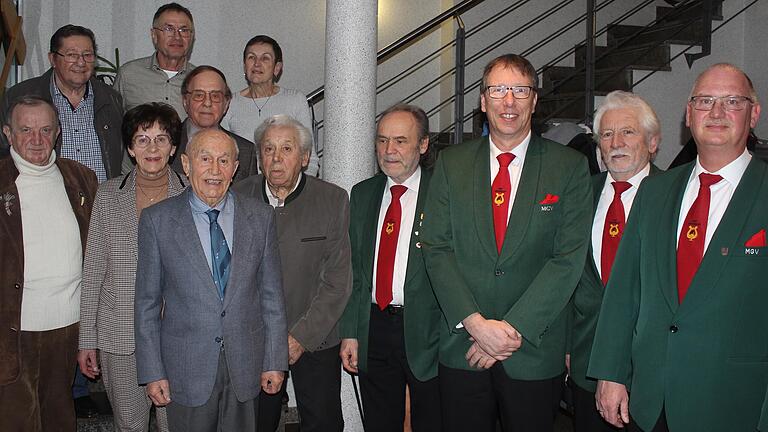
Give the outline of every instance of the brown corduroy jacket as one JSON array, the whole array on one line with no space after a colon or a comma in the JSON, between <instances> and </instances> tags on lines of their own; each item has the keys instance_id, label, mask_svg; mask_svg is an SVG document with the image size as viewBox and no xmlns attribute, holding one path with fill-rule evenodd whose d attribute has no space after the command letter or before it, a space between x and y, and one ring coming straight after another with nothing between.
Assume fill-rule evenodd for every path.
<instances>
[{"instance_id":1,"label":"brown corduroy jacket","mask_svg":"<svg viewBox=\"0 0 768 432\"><path fill-rule=\"evenodd\" d=\"M11 157L0 158L0 385L6 385L18 379L20 368L20 330L22 295L24 287L24 259L21 212L17 187L15 181L19 173ZM55 162L62 174L64 185L80 230L83 251L85 251L87 232L95 194L98 184L95 174L88 168L72 160L57 158Z\"/></svg>"}]
</instances>

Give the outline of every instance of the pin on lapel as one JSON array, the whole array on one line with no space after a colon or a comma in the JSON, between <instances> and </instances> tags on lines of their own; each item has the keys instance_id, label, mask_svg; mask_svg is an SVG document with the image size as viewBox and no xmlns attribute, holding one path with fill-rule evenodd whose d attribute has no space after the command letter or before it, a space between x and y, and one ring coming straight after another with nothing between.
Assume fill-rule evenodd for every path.
<instances>
[{"instance_id":1,"label":"pin on lapel","mask_svg":"<svg viewBox=\"0 0 768 432\"><path fill-rule=\"evenodd\" d=\"M6 193L2 195L2 200L4 201L4 205L5 211L8 216L12 215L11 209L12 201L16 198L15 195L9 192L6 192Z\"/></svg>"},{"instance_id":2,"label":"pin on lapel","mask_svg":"<svg viewBox=\"0 0 768 432\"><path fill-rule=\"evenodd\" d=\"M85 201L85 197L83 192L81 191L79 192L80 200L80 205L81 207L84 206Z\"/></svg>"},{"instance_id":3,"label":"pin on lapel","mask_svg":"<svg viewBox=\"0 0 768 432\"><path fill-rule=\"evenodd\" d=\"M727 256L729 251L729 248L727 247L721 247L721 255L723 256Z\"/></svg>"}]
</instances>

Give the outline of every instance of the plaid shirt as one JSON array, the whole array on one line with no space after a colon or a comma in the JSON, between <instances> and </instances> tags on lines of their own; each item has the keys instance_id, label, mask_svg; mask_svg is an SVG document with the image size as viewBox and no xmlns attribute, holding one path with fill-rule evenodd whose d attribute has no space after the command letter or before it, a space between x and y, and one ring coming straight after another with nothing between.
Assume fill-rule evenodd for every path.
<instances>
[{"instance_id":1,"label":"plaid shirt","mask_svg":"<svg viewBox=\"0 0 768 432\"><path fill-rule=\"evenodd\" d=\"M51 77L51 93L53 102L57 109L61 126L62 145L59 156L77 161L94 171L100 183L107 179L99 139L94 126L94 98L90 82L86 83L85 94L75 109L67 98L61 93L56 84L54 76Z\"/></svg>"}]
</instances>

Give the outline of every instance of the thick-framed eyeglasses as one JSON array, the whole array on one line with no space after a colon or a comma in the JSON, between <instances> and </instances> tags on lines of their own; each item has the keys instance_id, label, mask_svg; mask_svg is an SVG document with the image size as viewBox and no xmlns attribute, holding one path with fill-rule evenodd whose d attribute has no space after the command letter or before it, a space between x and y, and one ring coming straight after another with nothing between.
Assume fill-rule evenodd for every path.
<instances>
[{"instance_id":1,"label":"thick-framed eyeglasses","mask_svg":"<svg viewBox=\"0 0 768 432\"><path fill-rule=\"evenodd\" d=\"M193 101L200 102L205 100L206 96L210 97L211 102L215 103L219 103L223 102L225 98L225 94L221 91L217 90L210 91L196 90L191 91L186 92L188 93Z\"/></svg>"},{"instance_id":2,"label":"thick-framed eyeglasses","mask_svg":"<svg viewBox=\"0 0 768 432\"><path fill-rule=\"evenodd\" d=\"M517 99L525 99L529 98L531 94L536 89L532 86L517 86L495 85L485 87L488 94L491 99L503 99L506 95L508 91L511 91L514 98Z\"/></svg>"},{"instance_id":3,"label":"thick-framed eyeglasses","mask_svg":"<svg viewBox=\"0 0 768 432\"><path fill-rule=\"evenodd\" d=\"M176 28L172 26L168 25L163 27L153 27L153 29L159 31L163 33L168 37L173 37L176 33L182 38L186 39L191 37L194 32L194 30L186 27Z\"/></svg>"},{"instance_id":4,"label":"thick-framed eyeglasses","mask_svg":"<svg viewBox=\"0 0 768 432\"><path fill-rule=\"evenodd\" d=\"M153 138L149 136L145 135L137 135L133 137L132 141L134 146L140 148L147 148L153 141L157 147L166 147L170 146L172 141L170 136L166 134L160 134Z\"/></svg>"},{"instance_id":5,"label":"thick-framed eyeglasses","mask_svg":"<svg viewBox=\"0 0 768 432\"><path fill-rule=\"evenodd\" d=\"M726 96L717 97L713 96L695 96L691 97L689 102L695 110L704 111L709 111L713 109L717 101L721 101L723 108L727 111L737 111L744 110L747 106L748 103L755 103L752 99L745 96L730 95Z\"/></svg>"},{"instance_id":6,"label":"thick-framed eyeglasses","mask_svg":"<svg viewBox=\"0 0 768 432\"><path fill-rule=\"evenodd\" d=\"M95 62L96 58L96 54L92 52L76 53L72 52L64 54L54 51L53 53L58 56L63 57L64 61L68 63L77 63L81 57L85 63L91 63Z\"/></svg>"}]
</instances>

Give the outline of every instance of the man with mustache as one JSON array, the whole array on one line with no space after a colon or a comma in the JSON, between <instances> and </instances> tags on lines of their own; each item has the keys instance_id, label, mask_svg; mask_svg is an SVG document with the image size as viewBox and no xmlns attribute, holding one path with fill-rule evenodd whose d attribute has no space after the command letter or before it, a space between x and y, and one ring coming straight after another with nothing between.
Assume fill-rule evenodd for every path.
<instances>
[{"instance_id":1,"label":"man with mustache","mask_svg":"<svg viewBox=\"0 0 768 432\"><path fill-rule=\"evenodd\" d=\"M622 91L615 91L608 94L596 113L594 137L608 171L592 177L595 212L592 225L590 248L582 276L571 300L570 348L567 360L575 410L574 425L575 432L589 432L610 431L615 429L603 420L595 408L594 396L596 381L589 379L585 376L605 284L609 279L613 263L634 198L641 183L648 175L660 172L651 162L657 151L661 139L659 121L654 111L640 96Z\"/></svg>"},{"instance_id":2,"label":"man with mustache","mask_svg":"<svg viewBox=\"0 0 768 432\"><path fill-rule=\"evenodd\" d=\"M768 430L768 379L768 344L764 343L768 328L768 293L765 286L766 225L768 220L768 165L747 152L746 143L750 128L756 127L761 109L752 83L743 71L731 64L713 64L696 79L686 109L686 122L696 143L698 156L695 161L646 179L636 195L605 294L598 323L587 375L597 379L597 408L609 423L632 430L655 431L725 431Z\"/></svg>"},{"instance_id":3,"label":"man with mustache","mask_svg":"<svg viewBox=\"0 0 768 432\"><path fill-rule=\"evenodd\" d=\"M587 251L591 211L591 190L587 160L574 150L531 134L531 119L537 100L537 75L534 67L523 57L509 53L492 60L484 69L481 91L481 107L487 114L491 136L443 149L437 162L425 205L421 245L429 278L450 332L441 336L439 375L444 431L495 431L498 416L505 431L537 431L552 430L564 379L567 305L582 272Z\"/></svg>"}]
</instances>

